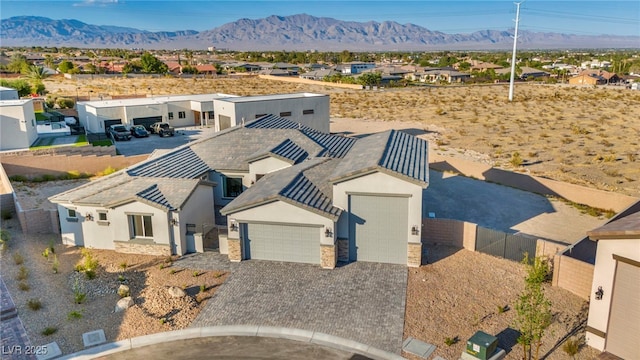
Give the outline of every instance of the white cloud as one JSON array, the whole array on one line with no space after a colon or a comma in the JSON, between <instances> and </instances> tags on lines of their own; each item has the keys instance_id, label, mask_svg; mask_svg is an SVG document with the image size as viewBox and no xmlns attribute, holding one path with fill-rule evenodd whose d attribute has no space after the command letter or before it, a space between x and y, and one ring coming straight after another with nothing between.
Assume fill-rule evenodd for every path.
<instances>
[{"instance_id":1,"label":"white cloud","mask_svg":"<svg viewBox=\"0 0 640 360\"><path fill-rule=\"evenodd\" d=\"M119 0L85 0L83 1L78 3L74 3L73 6L78 7L84 7L97 6L102 7L112 5L117 5L119 2Z\"/></svg>"}]
</instances>

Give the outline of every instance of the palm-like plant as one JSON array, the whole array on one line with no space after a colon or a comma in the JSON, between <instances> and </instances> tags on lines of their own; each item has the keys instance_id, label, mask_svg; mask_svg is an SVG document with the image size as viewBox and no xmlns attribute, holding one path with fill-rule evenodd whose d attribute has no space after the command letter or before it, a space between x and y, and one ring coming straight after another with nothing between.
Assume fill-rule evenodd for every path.
<instances>
[{"instance_id":1,"label":"palm-like plant","mask_svg":"<svg viewBox=\"0 0 640 360\"><path fill-rule=\"evenodd\" d=\"M49 75L44 68L40 66L32 65L26 74L27 78L30 80L32 88L32 92L40 95L44 92L45 88L43 82L43 80L49 76Z\"/></svg>"}]
</instances>

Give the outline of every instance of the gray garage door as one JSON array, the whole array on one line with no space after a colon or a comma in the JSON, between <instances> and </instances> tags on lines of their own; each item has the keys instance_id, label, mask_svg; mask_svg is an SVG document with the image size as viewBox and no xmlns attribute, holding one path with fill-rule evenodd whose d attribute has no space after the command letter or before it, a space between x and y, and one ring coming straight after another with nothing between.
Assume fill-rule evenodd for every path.
<instances>
[{"instance_id":1,"label":"gray garage door","mask_svg":"<svg viewBox=\"0 0 640 360\"><path fill-rule=\"evenodd\" d=\"M245 242L245 250L244 257L248 259L255 259L320 264L320 232L319 227L286 225L269 223L249 223L242 226Z\"/></svg>"},{"instance_id":2,"label":"gray garage door","mask_svg":"<svg viewBox=\"0 0 640 360\"><path fill-rule=\"evenodd\" d=\"M609 327L607 334L605 349L608 352L624 359L632 359L638 357L638 342L640 338L640 267L620 261L617 262L614 288L613 288Z\"/></svg>"},{"instance_id":3,"label":"gray garage door","mask_svg":"<svg viewBox=\"0 0 640 360\"><path fill-rule=\"evenodd\" d=\"M408 197L384 196L350 195L349 199L350 219L349 223L350 241L349 256L351 260L401 264L407 264L408 213Z\"/></svg>"},{"instance_id":4,"label":"gray garage door","mask_svg":"<svg viewBox=\"0 0 640 360\"><path fill-rule=\"evenodd\" d=\"M156 122L162 122L162 116L151 116L153 117L134 118L132 119L133 123L133 125L143 125L147 130L151 130L151 125Z\"/></svg>"},{"instance_id":5,"label":"gray garage door","mask_svg":"<svg viewBox=\"0 0 640 360\"><path fill-rule=\"evenodd\" d=\"M121 119L111 119L109 120L104 120L104 128L105 134L109 134L108 133L109 126L113 125L117 125L122 123Z\"/></svg>"}]
</instances>

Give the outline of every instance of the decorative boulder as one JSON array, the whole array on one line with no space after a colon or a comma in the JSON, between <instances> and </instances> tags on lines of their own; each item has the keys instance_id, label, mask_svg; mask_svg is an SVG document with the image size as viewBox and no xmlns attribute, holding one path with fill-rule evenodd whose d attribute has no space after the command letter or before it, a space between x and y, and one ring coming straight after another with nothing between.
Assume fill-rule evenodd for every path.
<instances>
[{"instance_id":1,"label":"decorative boulder","mask_svg":"<svg viewBox=\"0 0 640 360\"><path fill-rule=\"evenodd\" d=\"M178 287L174 286L172 286L168 288L168 292L170 296L176 298L180 298L186 296L186 292L182 289Z\"/></svg>"},{"instance_id":2,"label":"decorative boulder","mask_svg":"<svg viewBox=\"0 0 640 360\"><path fill-rule=\"evenodd\" d=\"M130 307L134 305L134 302L130 296L129 297L125 297L119 300L116 305L114 312L118 312L123 311Z\"/></svg>"},{"instance_id":3,"label":"decorative boulder","mask_svg":"<svg viewBox=\"0 0 640 360\"><path fill-rule=\"evenodd\" d=\"M118 295L122 298L131 296L130 295L130 290L129 286L121 284L118 289L117 291Z\"/></svg>"}]
</instances>

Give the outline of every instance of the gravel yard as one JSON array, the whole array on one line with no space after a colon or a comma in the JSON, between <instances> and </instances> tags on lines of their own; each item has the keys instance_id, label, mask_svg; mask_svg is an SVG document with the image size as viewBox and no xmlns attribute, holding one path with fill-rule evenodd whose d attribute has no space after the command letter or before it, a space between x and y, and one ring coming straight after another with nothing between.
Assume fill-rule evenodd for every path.
<instances>
[{"instance_id":1,"label":"gravel yard","mask_svg":"<svg viewBox=\"0 0 640 360\"><path fill-rule=\"evenodd\" d=\"M515 343L517 336L513 329L515 316L515 303L524 286L526 268L520 263L462 249L429 246L429 264L416 269L409 269L405 318L404 338L411 337L437 346L434 354L449 360L457 359L466 346L466 341L479 330L498 337L500 342L500 346L509 351L505 359L522 359L522 348ZM542 359L571 359L564 351L560 342L576 328L575 337L584 337L588 306L587 302L561 288L546 286L545 291L547 297L552 303L553 322L546 332L540 354ZM584 345L574 359L594 359L600 352ZM446 338L458 338L458 342L450 346L445 344ZM407 353L402 354L408 358L417 360L421 358ZM497 309L508 305L509 310L502 312Z\"/></svg>"},{"instance_id":2,"label":"gravel yard","mask_svg":"<svg viewBox=\"0 0 640 360\"><path fill-rule=\"evenodd\" d=\"M18 310L18 314L25 326L32 345L42 345L56 340L64 355L85 349L81 334L103 328L108 342L155 333L180 329L188 327L207 301L224 281L228 273L220 271L197 271L175 267L164 257L123 254L105 250L89 250L99 265L94 279L90 280L82 273L74 271L74 267L82 258L81 249L63 246L57 235L35 235L23 236L19 229L16 218L3 222L2 227L12 234L6 250L1 254L2 276ZM114 308L120 298L116 291L121 284L129 286L135 304L125 311L115 313ZM55 253L59 262L58 274L53 272L53 253L46 259L42 254L53 240ZM177 298L171 297L168 292L168 286L176 286L186 291L186 296ZM87 296L83 304L75 303L74 289L76 285ZM28 305L29 300L38 300L42 308L34 311ZM58 329L54 334L46 336L41 333L47 327ZM19 280L21 266L27 270L26 280ZM23 259L23 264L16 264L16 256ZM21 283L28 286L28 290L21 290Z\"/></svg>"}]
</instances>

